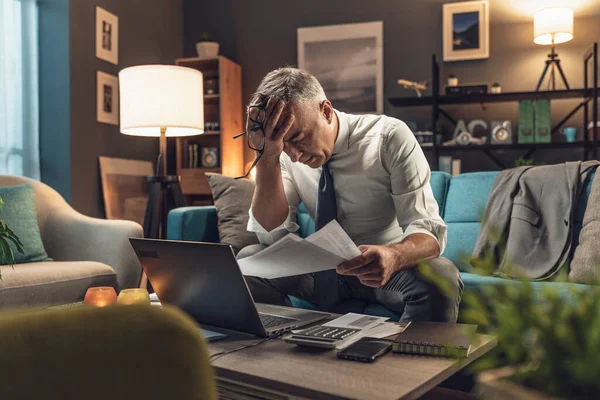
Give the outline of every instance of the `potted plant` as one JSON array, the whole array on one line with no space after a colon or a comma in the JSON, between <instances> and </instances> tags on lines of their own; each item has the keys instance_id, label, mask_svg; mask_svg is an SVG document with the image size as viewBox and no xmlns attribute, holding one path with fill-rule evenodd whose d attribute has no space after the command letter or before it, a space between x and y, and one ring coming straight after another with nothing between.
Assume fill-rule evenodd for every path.
<instances>
[{"instance_id":1,"label":"potted plant","mask_svg":"<svg viewBox=\"0 0 600 400\"><path fill-rule=\"evenodd\" d=\"M216 58L219 53L219 43L211 40L210 36L207 32L203 32L200 40L196 45L196 49L199 57L206 58Z\"/></svg>"},{"instance_id":2,"label":"potted plant","mask_svg":"<svg viewBox=\"0 0 600 400\"><path fill-rule=\"evenodd\" d=\"M460 322L478 325L480 332L496 336L499 345L473 365L473 370L477 373L475 390L480 398L495 400L509 398L515 400L528 399L555 399L559 398L580 399L600 398L600 290L583 290L575 284L570 284L567 291L551 286L537 291L532 283L524 278L499 285L486 285L477 290L465 292L462 299ZM491 251L482 258L470 260L474 272L481 275L492 276L497 269ZM444 291L446 284L434 276L426 264L422 263L419 268L420 272ZM552 280L567 281L565 272ZM512 265L513 271L518 271L520 267ZM467 266L469 257L464 257Z\"/></svg>"},{"instance_id":3,"label":"potted plant","mask_svg":"<svg viewBox=\"0 0 600 400\"><path fill-rule=\"evenodd\" d=\"M0 216L0 265L8 265L13 267L15 262L13 250L10 246L9 242L12 242L18 251L22 254L24 253L23 245L18 237L14 233L6 224L4 220ZM3 201L0 196L0 210L3 205ZM0 274L0 280L2 277L1 272Z\"/></svg>"},{"instance_id":4,"label":"potted plant","mask_svg":"<svg viewBox=\"0 0 600 400\"><path fill-rule=\"evenodd\" d=\"M448 86L454 87L458 85L458 78L452 73L451 73L448 78Z\"/></svg>"},{"instance_id":5,"label":"potted plant","mask_svg":"<svg viewBox=\"0 0 600 400\"><path fill-rule=\"evenodd\" d=\"M498 94L502 92L502 88L500 84L496 82L494 82L490 89L490 92L493 94Z\"/></svg>"}]
</instances>

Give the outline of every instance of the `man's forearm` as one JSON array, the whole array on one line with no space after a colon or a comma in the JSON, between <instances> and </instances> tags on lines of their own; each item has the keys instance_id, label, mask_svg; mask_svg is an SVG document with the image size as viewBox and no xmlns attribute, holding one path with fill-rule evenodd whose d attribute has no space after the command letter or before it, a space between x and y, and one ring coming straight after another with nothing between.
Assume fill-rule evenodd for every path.
<instances>
[{"instance_id":1,"label":"man's forearm","mask_svg":"<svg viewBox=\"0 0 600 400\"><path fill-rule=\"evenodd\" d=\"M427 234L421 233L415 233L406 237L402 242L391 245L390 246L396 253L397 261L395 271L411 267L422 261L432 259L440 256L440 248L437 240Z\"/></svg>"},{"instance_id":2,"label":"man's forearm","mask_svg":"<svg viewBox=\"0 0 600 400\"><path fill-rule=\"evenodd\" d=\"M284 222L288 215L289 210L287 200L284 189L279 160L275 161L267 160L262 159L256 166L256 187L252 202L252 214L265 230L270 231L279 226Z\"/></svg>"}]
</instances>

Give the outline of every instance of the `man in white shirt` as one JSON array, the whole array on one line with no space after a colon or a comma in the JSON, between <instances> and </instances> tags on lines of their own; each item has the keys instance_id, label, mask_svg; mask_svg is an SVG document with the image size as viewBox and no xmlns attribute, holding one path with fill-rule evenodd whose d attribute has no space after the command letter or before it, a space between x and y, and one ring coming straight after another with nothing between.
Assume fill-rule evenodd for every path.
<instances>
[{"instance_id":1,"label":"man in white shirt","mask_svg":"<svg viewBox=\"0 0 600 400\"><path fill-rule=\"evenodd\" d=\"M335 304L345 299L354 298L378 303L402 315L401 321L425 320L456 321L463 285L457 268L451 261L439 257L446 245L446 229L430 186L430 169L421 148L407 125L397 119L376 115L350 115L334 109L316 78L305 71L293 68L282 68L266 74L250 104L247 131L250 146L257 150L256 171L256 188L251 206L248 230L256 233L262 245L247 246L237 257L245 257L273 243L290 232L297 232L296 215L297 207L302 201L313 221L320 219L317 203L322 201L321 214L325 203L320 193L326 171L334 190L333 207L339 223L361 250L362 255L339 265L334 276L321 273L274 279L247 277L247 281L256 302L289 305L289 294L317 304L323 309L336 311ZM415 265L421 260L427 260L435 274L448 281L452 294L443 296L438 289L417 275Z\"/></svg>"}]
</instances>

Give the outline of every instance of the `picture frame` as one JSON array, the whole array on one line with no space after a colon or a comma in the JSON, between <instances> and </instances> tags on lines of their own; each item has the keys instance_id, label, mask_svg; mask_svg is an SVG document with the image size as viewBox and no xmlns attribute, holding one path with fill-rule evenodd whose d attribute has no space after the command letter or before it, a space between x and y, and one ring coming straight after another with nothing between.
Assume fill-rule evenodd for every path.
<instances>
[{"instance_id":1,"label":"picture frame","mask_svg":"<svg viewBox=\"0 0 600 400\"><path fill-rule=\"evenodd\" d=\"M148 161L107 157L101 156L99 159L103 197L104 201L105 213L107 219L120 219L131 220L143 225L147 205L148 193L147 177L154 175L152 162Z\"/></svg>"},{"instance_id":2,"label":"picture frame","mask_svg":"<svg viewBox=\"0 0 600 400\"><path fill-rule=\"evenodd\" d=\"M482 0L478 1L473 1L443 4L443 61L457 61L489 58L489 4L487 0Z\"/></svg>"},{"instance_id":3,"label":"picture frame","mask_svg":"<svg viewBox=\"0 0 600 400\"><path fill-rule=\"evenodd\" d=\"M382 114L384 109L383 94L383 21L378 21L372 22L297 28L297 49L298 67L312 73L320 82L328 99L332 102L335 108L341 111L358 114Z\"/></svg>"},{"instance_id":4,"label":"picture frame","mask_svg":"<svg viewBox=\"0 0 600 400\"><path fill-rule=\"evenodd\" d=\"M103 123L114 125L119 125L119 104L118 81L117 77L97 70L97 121Z\"/></svg>"},{"instance_id":5,"label":"picture frame","mask_svg":"<svg viewBox=\"0 0 600 400\"><path fill-rule=\"evenodd\" d=\"M118 65L119 55L119 20L117 16L97 6L96 9L96 57L116 65Z\"/></svg>"}]
</instances>

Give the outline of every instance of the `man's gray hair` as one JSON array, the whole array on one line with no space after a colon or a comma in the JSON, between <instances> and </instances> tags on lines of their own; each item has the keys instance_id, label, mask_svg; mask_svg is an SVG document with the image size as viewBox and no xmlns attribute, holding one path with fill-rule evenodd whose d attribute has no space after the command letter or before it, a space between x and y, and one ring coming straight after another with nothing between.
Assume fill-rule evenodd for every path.
<instances>
[{"instance_id":1,"label":"man's gray hair","mask_svg":"<svg viewBox=\"0 0 600 400\"><path fill-rule=\"evenodd\" d=\"M318 104L327 99L321 85L313 75L306 71L301 69L289 67L285 67L271 71L264 77L256 91L252 96L250 104L255 104L263 102L269 97L274 95L287 103L305 101L313 101Z\"/></svg>"}]
</instances>

